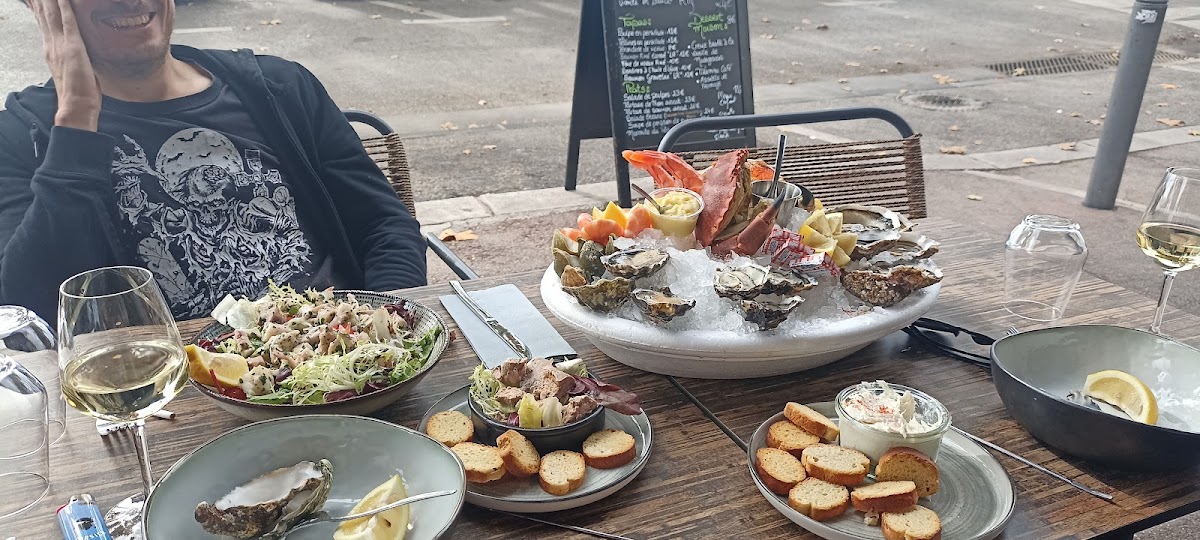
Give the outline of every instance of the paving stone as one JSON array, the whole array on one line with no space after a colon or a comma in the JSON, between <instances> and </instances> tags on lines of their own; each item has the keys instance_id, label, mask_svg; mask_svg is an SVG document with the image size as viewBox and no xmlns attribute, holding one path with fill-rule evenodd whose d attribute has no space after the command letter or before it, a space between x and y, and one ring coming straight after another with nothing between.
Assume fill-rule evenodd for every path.
<instances>
[{"instance_id":1,"label":"paving stone","mask_svg":"<svg viewBox=\"0 0 1200 540\"><path fill-rule=\"evenodd\" d=\"M467 219L472 219L490 216L492 211L476 197L456 197L454 198L416 202L417 219L422 223L443 223Z\"/></svg>"}]
</instances>

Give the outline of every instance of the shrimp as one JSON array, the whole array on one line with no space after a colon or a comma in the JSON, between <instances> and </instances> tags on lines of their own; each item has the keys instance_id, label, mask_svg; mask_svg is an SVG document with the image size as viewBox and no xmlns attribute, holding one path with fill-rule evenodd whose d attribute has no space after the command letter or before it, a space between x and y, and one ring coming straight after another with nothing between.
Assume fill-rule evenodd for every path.
<instances>
[{"instance_id":1,"label":"shrimp","mask_svg":"<svg viewBox=\"0 0 1200 540\"><path fill-rule=\"evenodd\" d=\"M632 165L649 172L654 179L656 187L682 187L699 193L703 189L704 183L702 176L689 164L676 154L649 150L634 151L626 150L621 154Z\"/></svg>"}]
</instances>

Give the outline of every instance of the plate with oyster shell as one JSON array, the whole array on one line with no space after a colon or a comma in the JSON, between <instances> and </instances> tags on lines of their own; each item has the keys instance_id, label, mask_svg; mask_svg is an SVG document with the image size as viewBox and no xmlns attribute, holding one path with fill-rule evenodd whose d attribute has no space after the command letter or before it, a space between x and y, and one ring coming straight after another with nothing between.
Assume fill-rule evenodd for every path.
<instances>
[{"instance_id":1,"label":"plate with oyster shell","mask_svg":"<svg viewBox=\"0 0 1200 540\"><path fill-rule=\"evenodd\" d=\"M461 461L441 444L416 431L376 419L341 415L302 415L269 420L243 426L223 434L183 457L161 478L146 502L144 528L146 540L256 538L273 540L314 511L323 510L333 515L344 515L385 478L399 474L409 494L454 489L459 493L410 504L410 527L405 540L432 540L447 535L465 500L465 478ZM304 528L286 537L290 540L329 539L338 525L326 523Z\"/></svg>"}]
</instances>

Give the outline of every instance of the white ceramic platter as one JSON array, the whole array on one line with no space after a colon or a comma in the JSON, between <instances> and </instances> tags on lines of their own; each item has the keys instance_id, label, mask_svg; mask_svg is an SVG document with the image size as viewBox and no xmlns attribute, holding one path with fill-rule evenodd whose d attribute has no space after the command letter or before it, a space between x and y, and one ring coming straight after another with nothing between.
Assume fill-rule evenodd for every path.
<instances>
[{"instance_id":1,"label":"white ceramic platter","mask_svg":"<svg viewBox=\"0 0 1200 540\"><path fill-rule=\"evenodd\" d=\"M523 513L553 512L576 508L598 501L615 493L634 479L647 464L652 448L652 433L649 419L644 412L635 416L627 416L606 409L604 429L617 429L627 432L634 437L637 454L633 461L621 467L613 469L599 469L588 467L583 486L564 496L551 495L541 489L536 478L519 479L509 478L485 484L467 483L466 502L482 507L496 510ZM448 395L432 406L422 419L418 429L423 433L430 417L437 412L454 410L470 416L471 412L468 403L468 386L464 386Z\"/></svg>"},{"instance_id":2,"label":"white ceramic platter","mask_svg":"<svg viewBox=\"0 0 1200 540\"><path fill-rule=\"evenodd\" d=\"M943 527L942 538L949 540L990 540L998 536L1011 518L1015 505L1015 492L1009 476L998 461L981 446L952 430L946 433L937 456L940 485L938 493L918 503L939 514ZM863 514L851 508L838 518L822 522L816 521L794 510L788 505L786 496L778 495L769 490L755 471L754 457L758 449L766 447L766 436L770 425L785 418L781 411L763 423L755 432L749 444L748 461L751 474L759 490L771 505L788 518L805 529L827 540L883 540L880 527L865 525ZM838 423L832 401L807 405Z\"/></svg>"},{"instance_id":3,"label":"white ceramic platter","mask_svg":"<svg viewBox=\"0 0 1200 540\"><path fill-rule=\"evenodd\" d=\"M540 294L549 311L565 324L581 332L599 349L614 360L638 369L661 374L693 378L726 379L762 377L796 372L818 367L848 356L887 335L900 330L925 314L934 305L941 287L940 283L917 291L895 306L879 309L851 318L833 322L816 331L798 335L788 335L774 331L745 334L711 331L673 331L642 322L595 312L581 305L561 289L559 278L549 267L540 283Z\"/></svg>"}]
</instances>

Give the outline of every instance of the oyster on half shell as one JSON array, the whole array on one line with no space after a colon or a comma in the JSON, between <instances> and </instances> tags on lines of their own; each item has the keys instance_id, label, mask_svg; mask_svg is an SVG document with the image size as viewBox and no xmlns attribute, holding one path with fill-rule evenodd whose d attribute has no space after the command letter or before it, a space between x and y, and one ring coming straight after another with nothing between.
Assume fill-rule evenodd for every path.
<instances>
[{"instance_id":1,"label":"oyster on half shell","mask_svg":"<svg viewBox=\"0 0 1200 540\"><path fill-rule=\"evenodd\" d=\"M818 283L816 279L810 276L797 274L791 272L772 269L768 274L766 283L760 292L763 294L775 294L785 296L794 296L814 288Z\"/></svg>"},{"instance_id":2,"label":"oyster on half shell","mask_svg":"<svg viewBox=\"0 0 1200 540\"><path fill-rule=\"evenodd\" d=\"M730 267L718 268L715 273L714 284L714 289L719 296L730 298L748 299L758 295L766 284L770 270L765 267L753 264L740 267Z\"/></svg>"},{"instance_id":3,"label":"oyster on half shell","mask_svg":"<svg viewBox=\"0 0 1200 540\"><path fill-rule=\"evenodd\" d=\"M942 277L941 271L935 268L912 265L901 265L886 268L870 267L843 272L841 281L846 290L862 301L881 307L889 307L903 300L917 290L930 286L941 281Z\"/></svg>"},{"instance_id":4,"label":"oyster on half shell","mask_svg":"<svg viewBox=\"0 0 1200 540\"><path fill-rule=\"evenodd\" d=\"M215 535L223 535L240 539L277 540L301 518L320 509L326 502L333 479L332 464L323 458L320 462L303 461L291 467L280 468L253 479L233 490L213 503L201 502L196 507L194 517L204 530Z\"/></svg>"},{"instance_id":5,"label":"oyster on half shell","mask_svg":"<svg viewBox=\"0 0 1200 540\"><path fill-rule=\"evenodd\" d=\"M564 286L563 290L575 298L580 304L597 311L610 311L618 307L628 300L633 288L633 282L627 278L617 277L610 279L600 279L585 285L570 287Z\"/></svg>"},{"instance_id":6,"label":"oyster on half shell","mask_svg":"<svg viewBox=\"0 0 1200 540\"><path fill-rule=\"evenodd\" d=\"M604 256L601 260L604 267L611 273L616 276L632 279L642 278L651 275L664 267L670 258L667 252L656 249L642 249L636 248L617 252Z\"/></svg>"},{"instance_id":7,"label":"oyster on half shell","mask_svg":"<svg viewBox=\"0 0 1200 540\"><path fill-rule=\"evenodd\" d=\"M760 330L770 330L779 326L803 301L802 297L796 296L775 298L763 296L750 300L741 300L739 304L745 320L754 323L759 326Z\"/></svg>"},{"instance_id":8,"label":"oyster on half shell","mask_svg":"<svg viewBox=\"0 0 1200 540\"><path fill-rule=\"evenodd\" d=\"M905 216L881 206L873 206L852 204L838 207L835 211L842 214L842 232L850 232L858 234L858 240L860 244L871 243L899 233L911 230L914 226Z\"/></svg>"},{"instance_id":9,"label":"oyster on half shell","mask_svg":"<svg viewBox=\"0 0 1200 540\"><path fill-rule=\"evenodd\" d=\"M910 261L924 259L928 258L937 253L940 245L938 242L917 233L906 232L900 234L896 242L885 251L899 261Z\"/></svg>"},{"instance_id":10,"label":"oyster on half shell","mask_svg":"<svg viewBox=\"0 0 1200 540\"><path fill-rule=\"evenodd\" d=\"M631 297L633 301L647 318L655 323L664 324L678 316L682 315L695 306L695 300L681 298L674 295L668 287L660 289L635 289L632 293Z\"/></svg>"}]
</instances>

